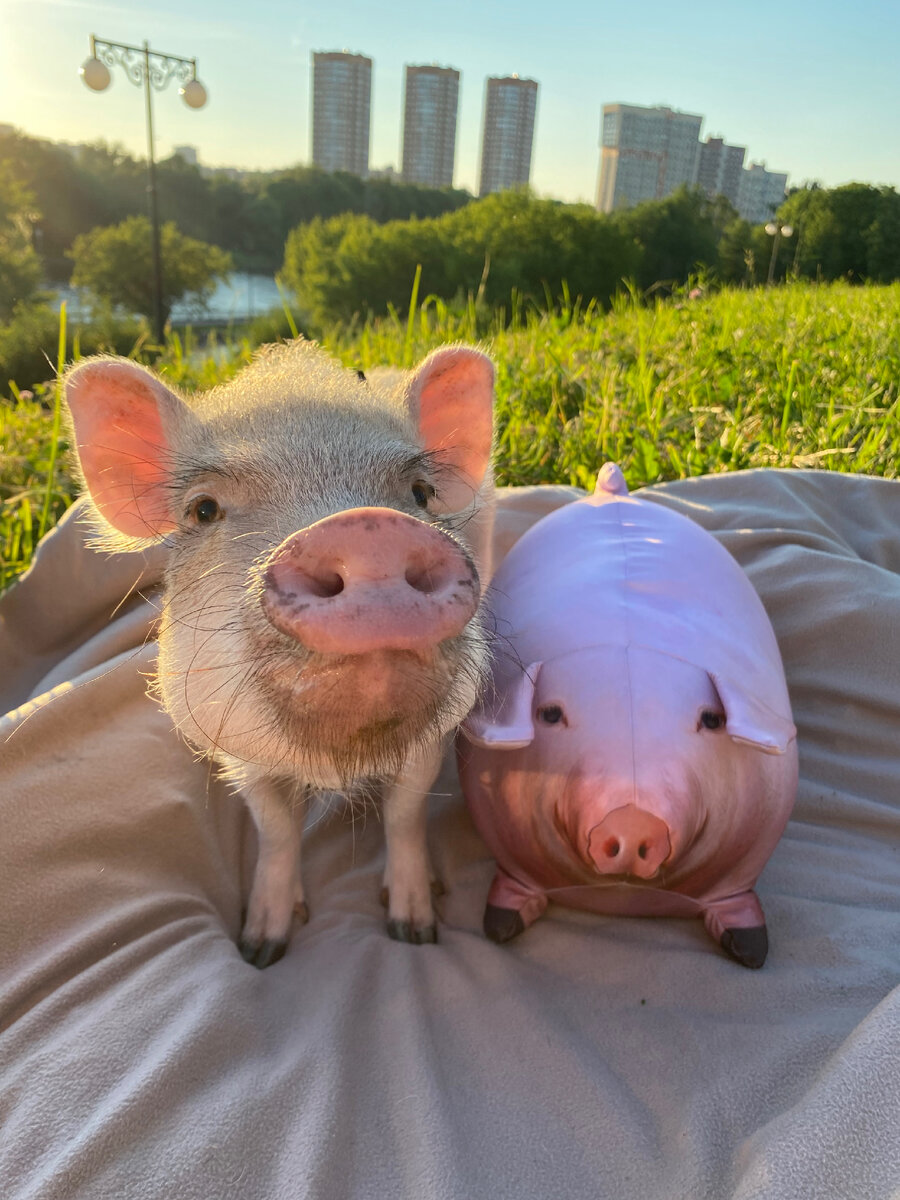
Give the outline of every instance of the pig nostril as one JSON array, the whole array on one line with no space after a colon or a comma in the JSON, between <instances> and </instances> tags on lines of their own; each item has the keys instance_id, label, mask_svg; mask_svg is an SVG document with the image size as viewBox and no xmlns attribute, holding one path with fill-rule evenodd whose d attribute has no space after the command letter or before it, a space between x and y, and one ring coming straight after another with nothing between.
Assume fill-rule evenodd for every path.
<instances>
[{"instance_id":1,"label":"pig nostril","mask_svg":"<svg viewBox=\"0 0 900 1200\"><path fill-rule=\"evenodd\" d=\"M646 859L649 852L649 848L646 842L641 844L638 849L638 856L642 859Z\"/></svg>"},{"instance_id":2,"label":"pig nostril","mask_svg":"<svg viewBox=\"0 0 900 1200\"><path fill-rule=\"evenodd\" d=\"M619 854L620 848L620 842L613 838L607 841L604 846L604 852L607 857L614 858Z\"/></svg>"},{"instance_id":3,"label":"pig nostril","mask_svg":"<svg viewBox=\"0 0 900 1200\"><path fill-rule=\"evenodd\" d=\"M405 571L405 580L410 587L423 594L430 594L435 591L436 585L431 569L411 566Z\"/></svg>"},{"instance_id":4,"label":"pig nostril","mask_svg":"<svg viewBox=\"0 0 900 1200\"><path fill-rule=\"evenodd\" d=\"M315 576L311 575L307 577L307 585L310 592L317 597L330 598L339 595L344 589L344 581L339 573L323 572Z\"/></svg>"}]
</instances>

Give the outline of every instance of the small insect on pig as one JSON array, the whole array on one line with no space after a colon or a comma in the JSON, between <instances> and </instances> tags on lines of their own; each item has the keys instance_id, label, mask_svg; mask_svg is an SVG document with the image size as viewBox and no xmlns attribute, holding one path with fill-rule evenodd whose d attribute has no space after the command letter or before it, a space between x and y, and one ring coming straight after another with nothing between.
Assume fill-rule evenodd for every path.
<instances>
[{"instance_id":1,"label":"small insect on pig","mask_svg":"<svg viewBox=\"0 0 900 1200\"><path fill-rule=\"evenodd\" d=\"M169 548L159 639L158 696L183 736L217 763L246 799L259 834L259 853L239 949L247 961L264 968L283 956L295 910L305 920L306 907L299 863L300 835L291 807L311 788L347 791L358 785L383 785L389 935L417 944L437 940L425 832L425 797L439 769L444 738L470 710L488 665L479 604L487 573L493 502L491 471L493 366L483 354L460 345L436 351L397 384L367 382L312 344L302 341L270 349L228 383L190 399L178 395L150 371L120 358L89 359L71 370L64 383L78 458L103 546L126 548L163 540Z\"/></svg>"},{"instance_id":2,"label":"small insect on pig","mask_svg":"<svg viewBox=\"0 0 900 1200\"><path fill-rule=\"evenodd\" d=\"M698 524L658 504L630 497L619 467L607 463L593 496L564 507L541 520L519 540L498 571L491 589L498 638L507 640L494 661L492 686L462 727L471 743L459 742L460 775L474 821L499 864L485 911L484 930L494 941L507 942L544 913L549 900L602 913L691 916L701 912L708 932L738 963L761 967L769 947L764 917L753 887L788 820L798 784L796 738L778 645L765 610L746 575L726 550Z\"/></svg>"}]
</instances>

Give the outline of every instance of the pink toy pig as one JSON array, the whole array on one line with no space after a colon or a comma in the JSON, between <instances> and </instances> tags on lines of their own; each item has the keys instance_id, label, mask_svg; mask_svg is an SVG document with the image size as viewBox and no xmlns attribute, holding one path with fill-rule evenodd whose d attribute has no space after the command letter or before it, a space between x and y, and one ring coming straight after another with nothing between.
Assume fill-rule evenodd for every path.
<instances>
[{"instance_id":1,"label":"pink toy pig","mask_svg":"<svg viewBox=\"0 0 900 1200\"><path fill-rule=\"evenodd\" d=\"M602 913L687 916L702 913L707 930L729 955L749 968L763 965L768 947L764 914L752 888L786 825L797 787L796 738L780 654L770 622L753 587L734 559L701 526L659 505L631 497L617 465L602 468L594 495L549 514L520 539L495 575L490 602L497 617L498 650L485 700L467 719L458 751L462 784L476 825L498 863L483 921L487 937L504 943L543 914L549 900Z\"/></svg>"}]
</instances>

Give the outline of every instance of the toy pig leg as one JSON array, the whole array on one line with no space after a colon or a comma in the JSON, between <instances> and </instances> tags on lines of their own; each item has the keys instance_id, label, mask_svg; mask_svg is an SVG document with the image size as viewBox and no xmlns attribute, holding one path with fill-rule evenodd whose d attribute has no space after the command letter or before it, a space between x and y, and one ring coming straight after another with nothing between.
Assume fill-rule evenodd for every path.
<instances>
[{"instance_id":1,"label":"toy pig leg","mask_svg":"<svg viewBox=\"0 0 900 1200\"><path fill-rule=\"evenodd\" d=\"M542 915L548 904L547 896L543 893L529 888L512 877L502 869L498 867L489 893L484 915L483 926L486 937L499 944L511 941Z\"/></svg>"},{"instance_id":2,"label":"toy pig leg","mask_svg":"<svg viewBox=\"0 0 900 1200\"><path fill-rule=\"evenodd\" d=\"M768 941L764 913L753 889L712 903L704 910L704 923L711 937L720 944L725 952L742 965L751 968L760 968L765 961L768 950Z\"/></svg>"}]
</instances>

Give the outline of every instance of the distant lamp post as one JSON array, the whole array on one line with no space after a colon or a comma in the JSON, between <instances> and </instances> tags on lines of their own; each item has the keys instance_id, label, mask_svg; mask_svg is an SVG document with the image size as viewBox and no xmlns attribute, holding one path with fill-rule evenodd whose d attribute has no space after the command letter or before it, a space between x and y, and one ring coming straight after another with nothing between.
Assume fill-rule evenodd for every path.
<instances>
[{"instance_id":1,"label":"distant lamp post","mask_svg":"<svg viewBox=\"0 0 900 1200\"><path fill-rule=\"evenodd\" d=\"M779 243L781 238L790 238L793 233L793 227L788 224L782 226L775 222L770 222L765 225L765 230L767 234L773 237L772 253L771 254L767 281L768 285L773 284L776 265L777 255Z\"/></svg>"},{"instance_id":2,"label":"distant lamp post","mask_svg":"<svg viewBox=\"0 0 900 1200\"><path fill-rule=\"evenodd\" d=\"M139 47L102 40L91 34L90 40L91 54L79 70L83 81L93 91L104 91L111 82L110 67L123 66L130 82L144 87L148 149L149 186L154 282L154 331L157 342L161 344L163 336L163 288L161 247L157 189L152 106L152 90L162 91L174 78L181 84L179 93L190 108L199 109L205 105L207 98L206 89L196 76L196 60L152 51L146 41Z\"/></svg>"}]
</instances>

